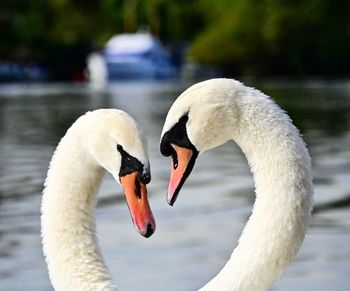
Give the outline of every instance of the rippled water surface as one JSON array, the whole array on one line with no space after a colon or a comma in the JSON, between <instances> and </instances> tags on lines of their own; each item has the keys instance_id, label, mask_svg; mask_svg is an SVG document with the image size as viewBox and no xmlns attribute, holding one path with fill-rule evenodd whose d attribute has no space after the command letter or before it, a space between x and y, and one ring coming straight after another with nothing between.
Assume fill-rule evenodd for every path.
<instances>
[{"instance_id":1,"label":"rippled water surface","mask_svg":"<svg viewBox=\"0 0 350 291\"><path fill-rule=\"evenodd\" d=\"M160 134L166 113L173 101L190 83L175 82L171 83L116 83L102 90L95 90L85 85L60 84L28 85L0 85L0 290L52 290L41 249L39 219L42 186L50 158L58 141L75 119L86 111L104 107L119 108L128 112L141 123L148 137L153 179L149 187L150 202L157 222L157 232L149 239L142 238L134 229L124 199L116 199L122 196L121 188L107 174L100 191L97 215L97 228L103 254L114 278L121 290L164 291L194 290L200 287L219 271L232 252L243 226L249 215L254 199L254 185L246 160L237 146L232 142L202 155L173 208L166 205L165 198L170 167L169 161L160 156L158 147ZM258 88L274 98L290 115L303 134L313 159L316 207L309 232L299 253L284 275L274 285L271 290L349 290L350 278L350 82L259 82L248 84Z\"/></svg>"}]
</instances>

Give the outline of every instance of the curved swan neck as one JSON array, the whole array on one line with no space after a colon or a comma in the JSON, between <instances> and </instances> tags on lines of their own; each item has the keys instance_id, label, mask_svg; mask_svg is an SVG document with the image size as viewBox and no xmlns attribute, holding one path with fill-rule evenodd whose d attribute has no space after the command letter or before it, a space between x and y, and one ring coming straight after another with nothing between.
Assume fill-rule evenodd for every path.
<instances>
[{"instance_id":1,"label":"curved swan neck","mask_svg":"<svg viewBox=\"0 0 350 291\"><path fill-rule=\"evenodd\" d=\"M43 247L48 267L50 278L55 290L117 290L112 282L102 258L97 242L94 219L95 200L95 194L99 187L104 171L90 158L88 153L84 151L81 142L71 130L61 141L51 161L44 189L42 203L42 215L41 219Z\"/></svg>"},{"instance_id":2,"label":"curved swan neck","mask_svg":"<svg viewBox=\"0 0 350 291\"><path fill-rule=\"evenodd\" d=\"M284 112L265 95L257 91L242 86L242 94L235 97L234 105L239 111L239 121L235 121L236 127L232 129L232 138L239 145L246 156L253 175L256 189L256 199L252 213L232 254L230 259L218 275L200 290L267 290L277 278L281 275L296 253L303 241L310 217L312 206L312 184L310 159L305 145L298 132Z\"/></svg>"}]
</instances>

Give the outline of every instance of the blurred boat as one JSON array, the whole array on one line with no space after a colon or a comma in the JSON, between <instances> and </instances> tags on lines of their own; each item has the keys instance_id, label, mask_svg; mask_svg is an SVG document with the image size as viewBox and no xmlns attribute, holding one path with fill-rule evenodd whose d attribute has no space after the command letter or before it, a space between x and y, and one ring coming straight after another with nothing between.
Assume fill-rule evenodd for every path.
<instances>
[{"instance_id":1,"label":"blurred boat","mask_svg":"<svg viewBox=\"0 0 350 291\"><path fill-rule=\"evenodd\" d=\"M119 79L145 79L172 78L176 76L176 68L172 65L170 57L168 52L160 42L160 41L149 33L144 32L129 34L121 34L114 36L107 42L103 51L101 52L106 64L109 80Z\"/></svg>"},{"instance_id":2,"label":"blurred boat","mask_svg":"<svg viewBox=\"0 0 350 291\"><path fill-rule=\"evenodd\" d=\"M89 80L91 85L96 88L103 88L106 84L108 80L108 75L106 63L104 57L100 53L96 52L93 52L88 55L87 60L87 77Z\"/></svg>"}]
</instances>

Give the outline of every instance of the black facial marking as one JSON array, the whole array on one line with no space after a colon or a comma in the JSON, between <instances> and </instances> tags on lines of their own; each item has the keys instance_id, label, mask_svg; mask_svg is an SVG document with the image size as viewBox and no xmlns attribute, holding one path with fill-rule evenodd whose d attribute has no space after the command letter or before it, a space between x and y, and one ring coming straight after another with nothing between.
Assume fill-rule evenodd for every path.
<instances>
[{"instance_id":1,"label":"black facial marking","mask_svg":"<svg viewBox=\"0 0 350 291\"><path fill-rule=\"evenodd\" d=\"M151 178L150 172L146 169L144 169L144 165L137 159L126 152L121 145L117 144L117 149L120 153L122 158L121 159L121 164L119 174L120 178L121 177L134 172L139 172L140 174L138 178L139 182L143 182L141 183L147 184L150 182Z\"/></svg>"},{"instance_id":2,"label":"black facial marking","mask_svg":"<svg viewBox=\"0 0 350 291\"><path fill-rule=\"evenodd\" d=\"M173 150L170 144L172 143L181 147L187 148L193 150L193 152L197 152L198 154L198 151L188 138L186 127L187 122L189 118L188 117L188 113L186 113L186 114L182 116L176 124L168 131L164 134L161 141L160 148L161 154L165 156L169 156L173 154Z\"/></svg>"},{"instance_id":3,"label":"black facial marking","mask_svg":"<svg viewBox=\"0 0 350 291\"><path fill-rule=\"evenodd\" d=\"M143 172L138 178L140 182L144 184L148 184L151 180L151 175L149 171L150 170L146 170L145 172L145 168Z\"/></svg>"}]
</instances>

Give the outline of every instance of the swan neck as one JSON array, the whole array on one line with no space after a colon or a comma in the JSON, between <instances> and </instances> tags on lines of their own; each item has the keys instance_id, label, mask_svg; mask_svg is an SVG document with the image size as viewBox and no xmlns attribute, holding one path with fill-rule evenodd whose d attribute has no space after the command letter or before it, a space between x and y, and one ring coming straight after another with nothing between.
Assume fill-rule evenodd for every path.
<instances>
[{"instance_id":1,"label":"swan neck","mask_svg":"<svg viewBox=\"0 0 350 291\"><path fill-rule=\"evenodd\" d=\"M84 149L79 139L68 133L61 141L51 161L43 193L41 222L43 247L51 282L56 290L115 290L106 266L103 261L97 241L95 226L95 215L96 193L101 183L104 171L98 166Z\"/></svg>"},{"instance_id":2,"label":"swan neck","mask_svg":"<svg viewBox=\"0 0 350 291\"><path fill-rule=\"evenodd\" d=\"M272 284L284 271L297 252L304 238L309 222L312 205L312 184L310 159L305 145L298 132L286 114L266 96L256 91L247 98L237 101L237 106L240 111L240 118L238 126L234 129L233 138L241 148L247 159L254 178L256 198L252 213L229 260L219 274L201 290L267 290Z\"/></svg>"}]
</instances>

